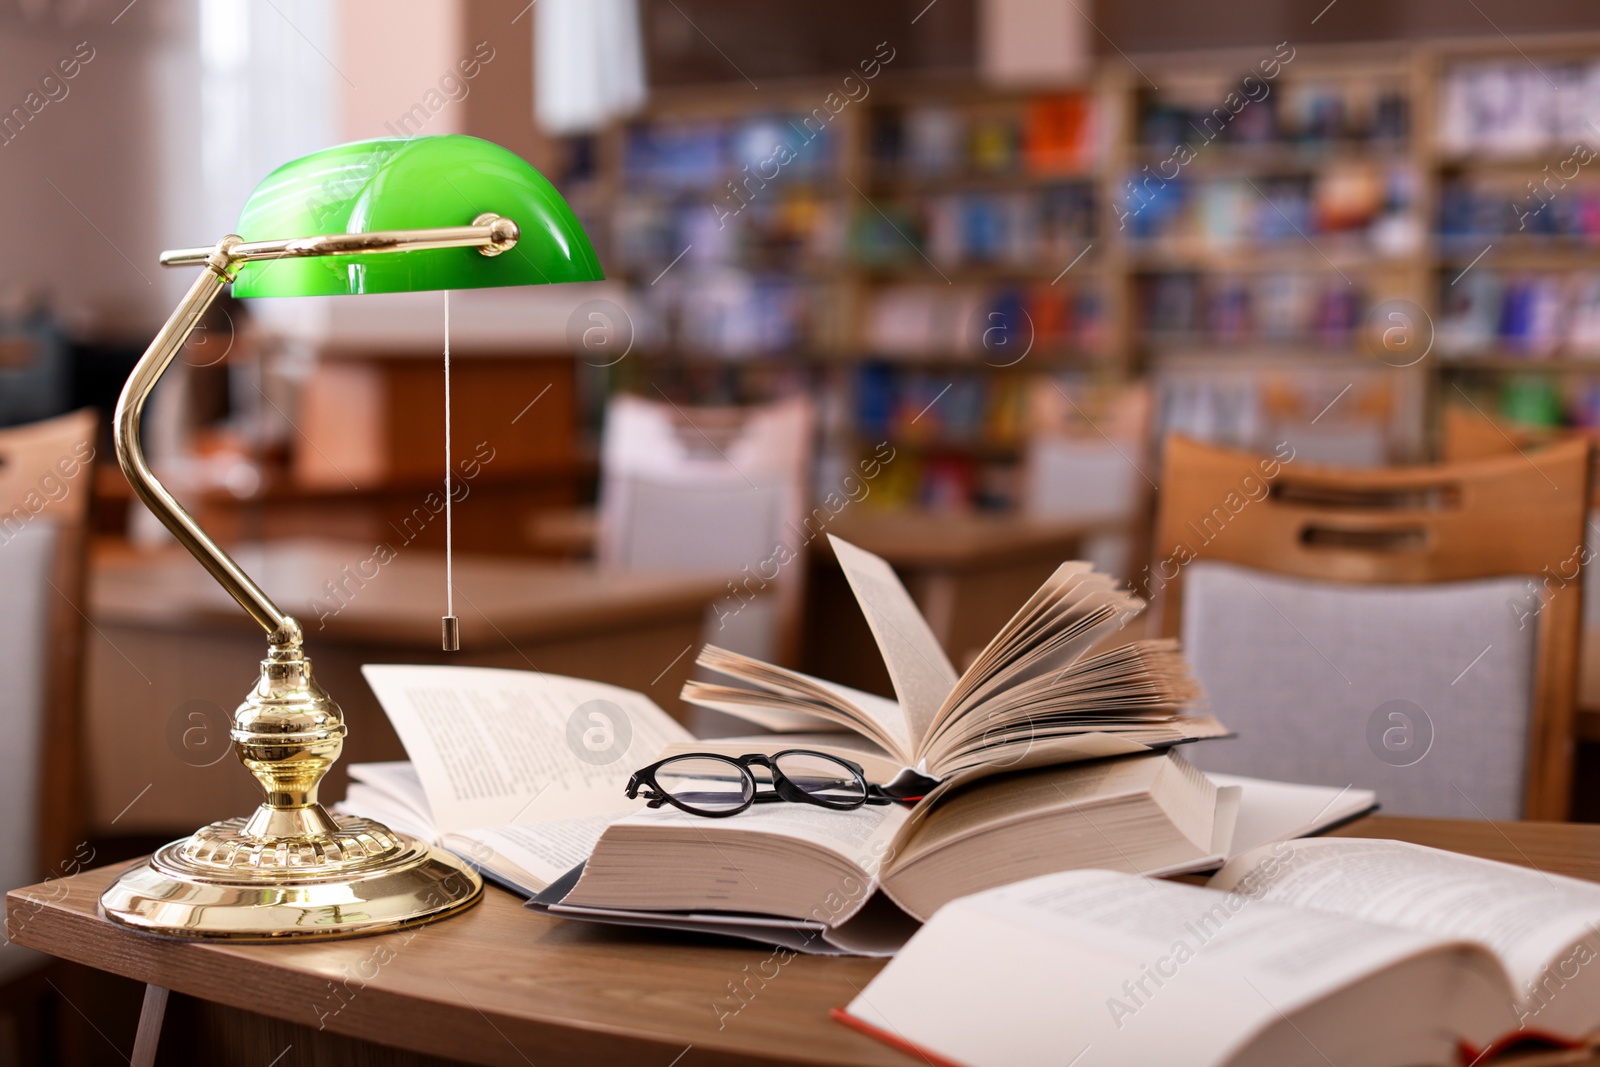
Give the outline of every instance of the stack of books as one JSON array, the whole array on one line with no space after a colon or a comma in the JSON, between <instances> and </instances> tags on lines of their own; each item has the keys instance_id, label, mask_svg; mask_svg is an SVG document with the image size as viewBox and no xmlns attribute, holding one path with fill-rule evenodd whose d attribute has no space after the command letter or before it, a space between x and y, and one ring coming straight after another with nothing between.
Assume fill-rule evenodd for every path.
<instances>
[{"instance_id":1,"label":"stack of books","mask_svg":"<svg viewBox=\"0 0 1600 1067\"><path fill-rule=\"evenodd\" d=\"M810 952L889 954L950 900L1044 874L1088 867L1154 875L1215 869L1242 849L1297 836L1371 809L1372 794L1202 775L1175 748L1227 732L1217 720L1188 710L1198 693L1175 641L1125 639L1124 626L1145 604L1086 563L1063 563L964 672L957 672L888 563L835 537L832 545L888 667L897 699L873 695L708 645L698 663L723 680L691 680L682 693L688 702L745 719L763 732L738 738L696 739L642 694L590 681L488 668L369 666L364 671L412 758L409 763L355 765L344 807L456 850L498 882L535 897L530 906L591 921L729 933ZM757 804L731 818L709 818L625 797L630 773L667 756L703 752L734 757L796 749L820 752L856 763L890 801L837 811L802 803Z\"/></svg>"}]
</instances>

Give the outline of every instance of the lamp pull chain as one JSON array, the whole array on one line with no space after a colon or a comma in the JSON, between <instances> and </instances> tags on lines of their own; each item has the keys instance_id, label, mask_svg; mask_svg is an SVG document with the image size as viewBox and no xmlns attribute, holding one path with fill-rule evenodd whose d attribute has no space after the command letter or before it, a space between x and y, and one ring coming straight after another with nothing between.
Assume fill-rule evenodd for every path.
<instances>
[{"instance_id":1,"label":"lamp pull chain","mask_svg":"<svg viewBox=\"0 0 1600 1067\"><path fill-rule=\"evenodd\" d=\"M444 651L459 651L459 621L453 609L453 527L452 523L453 489L451 450L450 357L449 293L446 289L444 312L444 404L445 472L446 596L446 613L442 619L442 642Z\"/></svg>"}]
</instances>

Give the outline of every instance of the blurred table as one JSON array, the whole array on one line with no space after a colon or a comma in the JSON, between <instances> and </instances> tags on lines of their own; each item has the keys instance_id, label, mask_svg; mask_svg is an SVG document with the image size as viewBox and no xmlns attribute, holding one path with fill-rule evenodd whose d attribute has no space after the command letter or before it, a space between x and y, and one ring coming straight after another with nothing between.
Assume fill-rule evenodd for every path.
<instances>
[{"instance_id":1,"label":"blurred table","mask_svg":"<svg viewBox=\"0 0 1600 1067\"><path fill-rule=\"evenodd\" d=\"M441 652L440 621L445 602L444 556L424 549L401 546L385 563L370 543L282 541L240 550L237 559L282 608L301 621L317 679L343 707L352 732L322 791L326 799L342 797L350 762L404 758L403 749L358 670L366 662L442 663L532 669L597 679L644 692L675 716L682 710L676 697L691 667L707 605L724 591L714 578L602 572L588 566L457 555L454 567L456 612L461 622L461 652ZM188 832L204 821L247 812L260 800L254 783L227 751L227 716L249 691L266 648L264 634L188 554L176 547L151 554L122 549L96 552L89 580L85 699L92 828L98 833Z\"/></svg>"},{"instance_id":2,"label":"blurred table","mask_svg":"<svg viewBox=\"0 0 1600 1067\"><path fill-rule=\"evenodd\" d=\"M1113 524L1052 521L1007 514L940 514L915 511L881 511L848 508L832 519L825 530L885 559L893 566L958 670L976 655L1061 563L1079 557L1086 537L1120 528ZM889 694L889 680L864 619L823 535L809 542L814 556L806 597L802 660L806 672L871 691Z\"/></svg>"},{"instance_id":3,"label":"blurred table","mask_svg":"<svg viewBox=\"0 0 1600 1067\"><path fill-rule=\"evenodd\" d=\"M741 997L732 993L741 976L773 973L774 950L717 939L605 928L527 911L517 897L489 885L482 903L456 917L420 928L356 939L268 946L179 940L144 935L112 924L98 915L98 895L121 868L106 867L7 894L8 926L16 943L171 990L157 1063L265 1063L291 1045L295 1063L426 1065L624 1064L633 1067L768 1065L911 1067L924 1063L830 1020L828 1010L849 1003L885 964L884 959L796 956L781 961L782 973ZM1593 881L1600 880L1600 827L1566 824L1371 817L1341 827L1335 835L1411 841ZM1588 1054L1561 1053L1506 1057L1516 1067L1597 1061Z\"/></svg>"}]
</instances>

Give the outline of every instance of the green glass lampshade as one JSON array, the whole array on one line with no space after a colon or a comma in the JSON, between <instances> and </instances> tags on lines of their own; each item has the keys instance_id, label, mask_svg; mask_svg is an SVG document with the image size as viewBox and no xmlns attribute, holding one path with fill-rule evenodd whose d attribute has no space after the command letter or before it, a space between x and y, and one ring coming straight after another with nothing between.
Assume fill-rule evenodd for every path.
<instances>
[{"instance_id":1,"label":"green glass lampshade","mask_svg":"<svg viewBox=\"0 0 1600 1067\"><path fill-rule=\"evenodd\" d=\"M254 190L242 211L236 232L247 242L337 234L468 226L480 215L491 212L514 221L520 229L519 243L504 255L488 257L471 248L424 249L398 253L372 253L245 263L239 270L232 290L237 297L352 295L603 280L603 273L592 245L570 207L552 184L515 153L485 140L460 134L384 139L337 145L290 162L274 171Z\"/></svg>"}]
</instances>

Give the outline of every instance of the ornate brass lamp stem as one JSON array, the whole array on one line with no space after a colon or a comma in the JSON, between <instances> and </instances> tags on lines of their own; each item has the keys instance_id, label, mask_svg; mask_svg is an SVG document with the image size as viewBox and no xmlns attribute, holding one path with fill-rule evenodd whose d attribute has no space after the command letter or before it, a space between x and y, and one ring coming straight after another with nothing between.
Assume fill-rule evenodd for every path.
<instances>
[{"instance_id":1,"label":"ornate brass lamp stem","mask_svg":"<svg viewBox=\"0 0 1600 1067\"><path fill-rule=\"evenodd\" d=\"M116 405L114 436L119 463L138 497L269 635L269 648L257 684L235 712L231 735L235 753L261 784L265 798L253 815L214 823L166 847L119 878L102 896L103 913L115 921L170 936L267 939L341 936L375 932L446 915L477 900L482 880L453 856L367 820L333 816L317 801L318 783L338 757L347 731L338 705L315 683L298 621L282 612L229 555L219 547L155 477L140 446L140 421L148 397L216 297L244 263L256 260L467 247L495 256L515 245L520 234L512 221L488 213L468 227L321 236L252 243L230 234L211 248L163 254L168 265L203 264L204 269L134 369Z\"/></svg>"}]
</instances>

